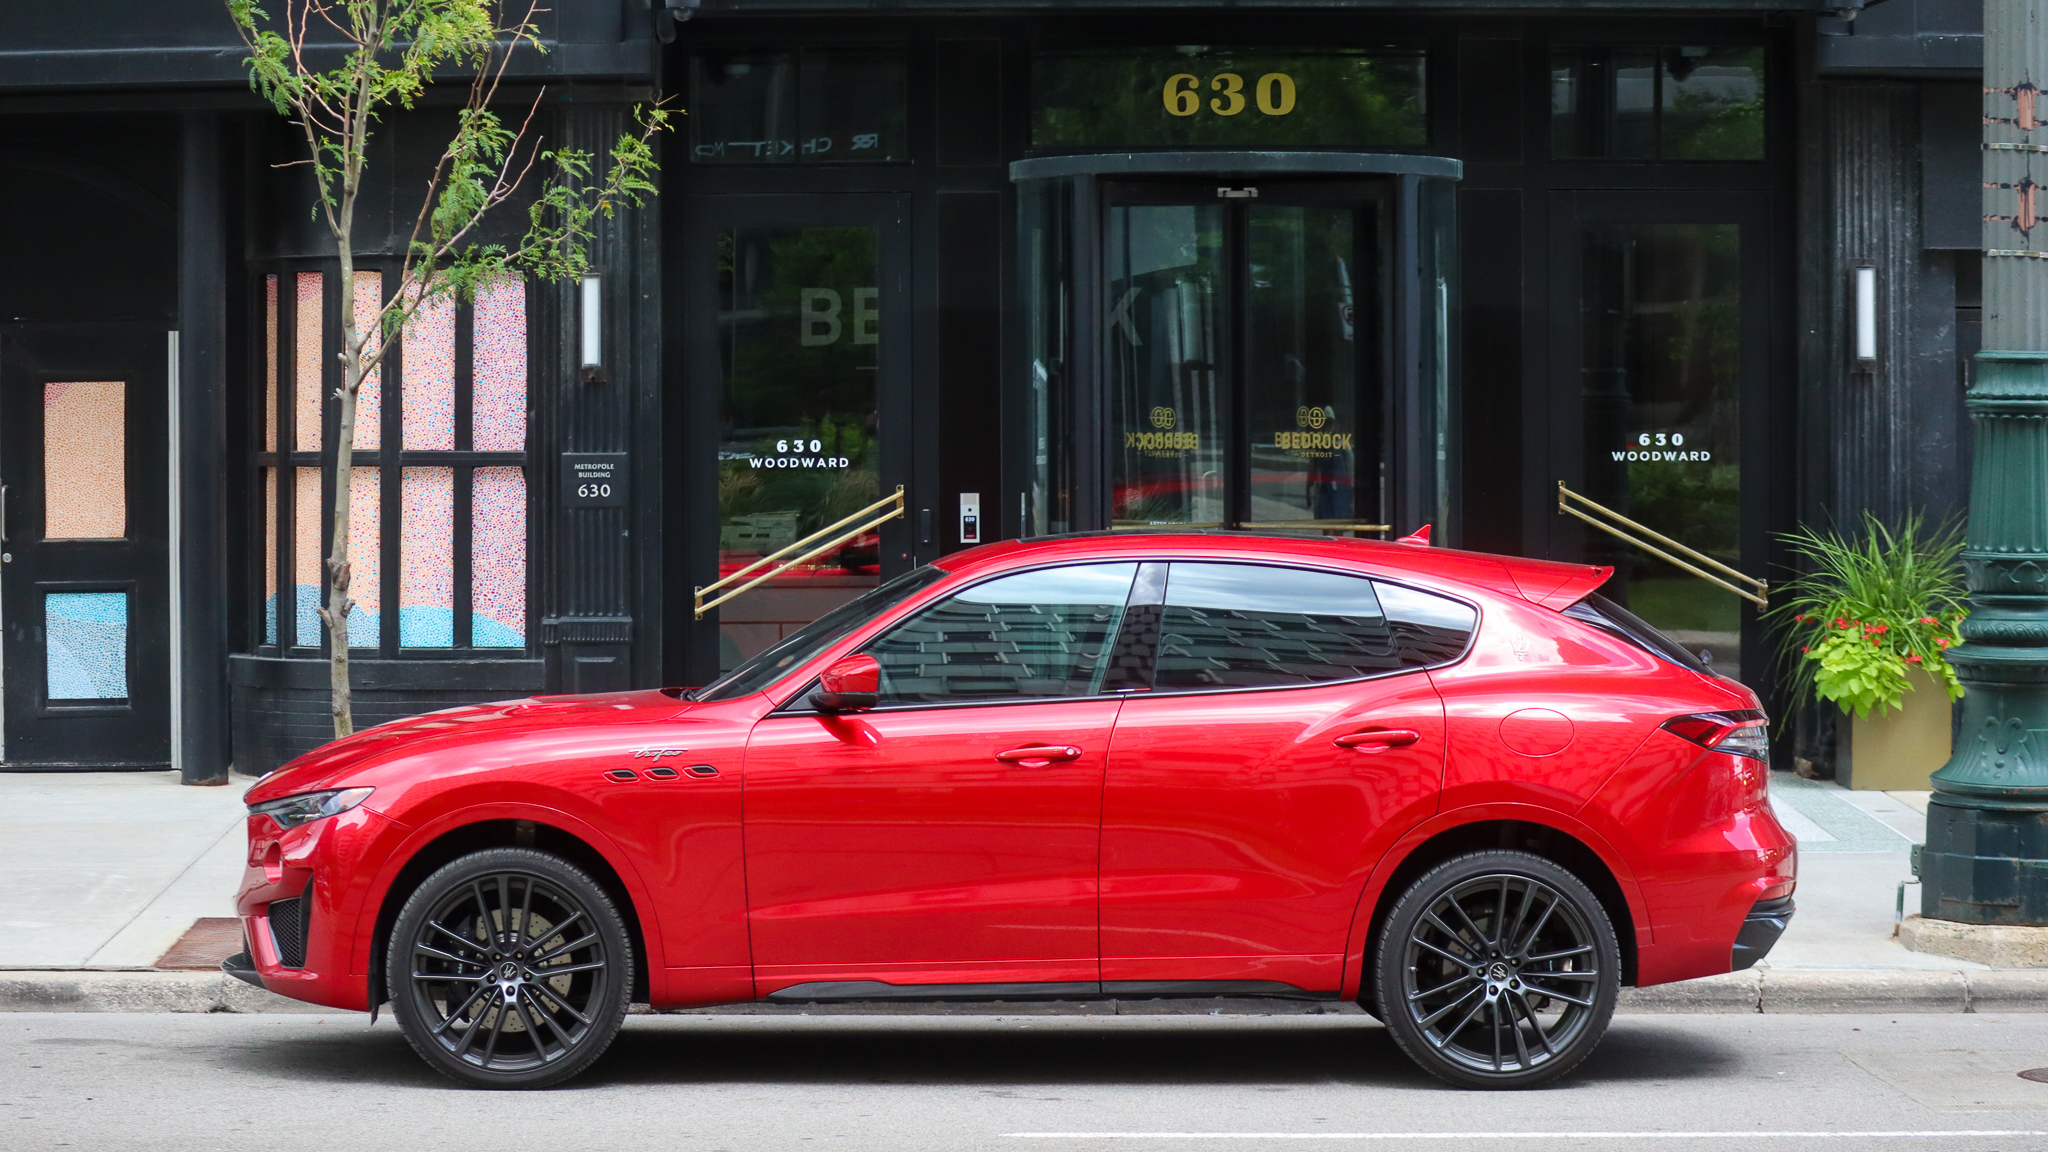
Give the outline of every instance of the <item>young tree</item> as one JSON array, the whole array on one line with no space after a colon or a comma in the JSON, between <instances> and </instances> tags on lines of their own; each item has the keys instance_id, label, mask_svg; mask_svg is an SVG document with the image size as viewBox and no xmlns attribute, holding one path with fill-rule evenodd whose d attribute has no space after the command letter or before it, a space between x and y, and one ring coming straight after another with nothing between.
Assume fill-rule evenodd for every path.
<instances>
[{"instance_id":1,"label":"young tree","mask_svg":"<svg viewBox=\"0 0 2048 1152\"><path fill-rule=\"evenodd\" d=\"M622 135L601 170L592 154L570 149L545 149L538 134L528 138L541 98L536 94L517 130L507 126L491 107L512 54L522 48L544 53L530 5L521 20L505 22L494 0L282 0L283 21L275 22L254 0L227 0L230 14L250 53L246 61L253 86L302 132L318 197L317 209L334 240L340 267L341 365L331 548L326 564L330 591L319 613L330 634L333 723L337 739L353 732L349 669L351 460L359 389L418 310L440 300L465 299L503 279L524 276L551 282L579 280L589 265L586 246L596 222L655 193L653 135L666 128L668 113L657 106L638 109L639 133ZM355 214L365 174L368 144L384 112L411 108L442 68L468 73L467 90L451 138L424 186L395 287L371 324L359 325L355 311ZM487 213L512 199L536 168L541 171L522 238L509 245L478 242Z\"/></svg>"}]
</instances>

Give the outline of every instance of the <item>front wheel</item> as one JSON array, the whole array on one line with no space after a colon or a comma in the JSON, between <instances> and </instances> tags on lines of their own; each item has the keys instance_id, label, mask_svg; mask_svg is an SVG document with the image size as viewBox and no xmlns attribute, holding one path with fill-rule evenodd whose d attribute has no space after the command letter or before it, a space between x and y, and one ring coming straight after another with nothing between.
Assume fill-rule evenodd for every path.
<instances>
[{"instance_id":1,"label":"front wheel","mask_svg":"<svg viewBox=\"0 0 2048 1152\"><path fill-rule=\"evenodd\" d=\"M1618 996L1620 964L1615 932L1602 904L1577 876L1549 860L1519 851L1493 850L1456 857L1419 877L1396 902L1380 932L1375 963L1376 991L1382 1017L1402 1050L1426 1071L1456 1086L1473 1088L1530 1088L1563 1076L1590 1054L1606 1031Z\"/></svg>"},{"instance_id":2,"label":"front wheel","mask_svg":"<svg viewBox=\"0 0 2048 1152\"><path fill-rule=\"evenodd\" d=\"M508 848L481 851L451 862L428 877L407 901L393 928L387 962L387 983L395 1014L408 1041L427 1063L459 1082L476 1087L527 1088L558 1084L588 1067L609 1046L622 1024L632 984L632 952L622 916L608 895L585 872L557 857L528 849Z\"/></svg>"}]
</instances>

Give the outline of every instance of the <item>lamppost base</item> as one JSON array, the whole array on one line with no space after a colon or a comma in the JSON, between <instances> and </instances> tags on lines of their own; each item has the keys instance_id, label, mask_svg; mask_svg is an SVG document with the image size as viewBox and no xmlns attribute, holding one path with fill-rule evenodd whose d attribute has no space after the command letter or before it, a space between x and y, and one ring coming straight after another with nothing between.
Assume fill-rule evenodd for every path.
<instances>
[{"instance_id":1,"label":"lamppost base","mask_svg":"<svg viewBox=\"0 0 2048 1152\"><path fill-rule=\"evenodd\" d=\"M1926 918L1980 925L2048 925L2048 810L1962 806L1937 792L1927 810L1927 843L1921 854L1922 914Z\"/></svg>"},{"instance_id":2,"label":"lamppost base","mask_svg":"<svg viewBox=\"0 0 2048 1152\"><path fill-rule=\"evenodd\" d=\"M1898 939L1907 950L1930 955L1939 955L1983 964L1995 968L2021 968L2048 969L2048 927L1968 924L1910 916L1899 927Z\"/></svg>"}]
</instances>

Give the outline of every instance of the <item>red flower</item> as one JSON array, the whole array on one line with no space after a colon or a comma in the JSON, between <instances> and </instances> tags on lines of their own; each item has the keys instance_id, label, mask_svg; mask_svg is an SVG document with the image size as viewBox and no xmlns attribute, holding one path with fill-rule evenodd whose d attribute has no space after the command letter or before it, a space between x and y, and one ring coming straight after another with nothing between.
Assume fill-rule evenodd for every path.
<instances>
[{"instance_id":1,"label":"red flower","mask_svg":"<svg viewBox=\"0 0 2048 1152\"><path fill-rule=\"evenodd\" d=\"M1807 646L1802 646L1801 649L1802 653L1808 653L1811 649Z\"/></svg>"},{"instance_id":2,"label":"red flower","mask_svg":"<svg viewBox=\"0 0 2048 1152\"><path fill-rule=\"evenodd\" d=\"M1919 663L1922 659L1918 654L1911 654L1906 657L1907 662L1912 663Z\"/></svg>"},{"instance_id":3,"label":"red flower","mask_svg":"<svg viewBox=\"0 0 2048 1152\"><path fill-rule=\"evenodd\" d=\"M1873 631L1880 635L1885 634L1888 630L1888 625L1880 624L1874 627Z\"/></svg>"},{"instance_id":4,"label":"red flower","mask_svg":"<svg viewBox=\"0 0 2048 1152\"><path fill-rule=\"evenodd\" d=\"M1938 624L1938 620L1935 617L1930 616L1920 618L1918 622L1932 625L1934 624Z\"/></svg>"},{"instance_id":5,"label":"red flower","mask_svg":"<svg viewBox=\"0 0 2048 1152\"><path fill-rule=\"evenodd\" d=\"M1945 638L1937 638L1936 641L1939 647L1944 649L1949 646L1949 641Z\"/></svg>"},{"instance_id":6,"label":"red flower","mask_svg":"<svg viewBox=\"0 0 2048 1152\"><path fill-rule=\"evenodd\" d=\"M1849 627L1849 623L1843 618L1837 617L1834 624L1839 628L1843 628L1845 629Z\"/></svg>"}]
</instances>

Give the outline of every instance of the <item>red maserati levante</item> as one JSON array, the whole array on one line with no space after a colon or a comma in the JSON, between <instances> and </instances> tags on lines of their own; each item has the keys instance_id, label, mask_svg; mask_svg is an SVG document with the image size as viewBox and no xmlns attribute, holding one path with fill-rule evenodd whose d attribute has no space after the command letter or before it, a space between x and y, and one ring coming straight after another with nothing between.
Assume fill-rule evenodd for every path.
<instances>
[{"instance_id":1,"label":"red maserati levante","mask_svg":"<svg viewBox=\"0 0 2048 1152\"><path fill-rule=\"evenodd\" d=\"M552 1085L585 1069L616 1036L628 1005L1212 997L1350 1000L1363 1005L1424 1069L1461 1087L1531 1087L1567 1073L1600 1041L1621 988L1747 968L1775 942L1791 914L1797 849L1766 802L1766 720L1757 697L1595 592L1608 570L1392 543L1211 534L1116 534L1001 543L957 554L883 584L706 687L469 706L388 724L304 755L249 791L248 868L238 898L249 948L227 970L284 996L356 1011L387 1003L424 1060L463 1083L504 1087Z\"/></svg>"}]
</instances>

